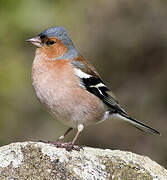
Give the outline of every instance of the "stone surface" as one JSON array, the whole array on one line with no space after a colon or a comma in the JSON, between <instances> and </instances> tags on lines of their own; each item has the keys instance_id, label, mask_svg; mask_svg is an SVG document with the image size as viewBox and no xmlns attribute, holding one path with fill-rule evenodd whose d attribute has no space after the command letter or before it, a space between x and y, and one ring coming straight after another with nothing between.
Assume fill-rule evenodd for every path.
<instances>
[{"instance_id":1,"label":"stone surface","mask_svg":"<svg viewBox=\"0 0 167 180\"><path fill-rule=\"evenodd\" d=\"M167 171L161 166L147 157L138 155L130 152L126 152L117 150L111 150L107 149L105 150L93 148L86 147L79 152L75 151L69 152L64 149L57 148L52 145L47 144L39 142L38 143L32 142L24 142L22 143L13 143L9 145L0 148L0 179L17 180L17 179L21 180L28 179L37 180L35 179L44 180L60 179L63 180L105 180L109 179L118 180L163 180L167 179Z\"/></svg>"}]
</instances>

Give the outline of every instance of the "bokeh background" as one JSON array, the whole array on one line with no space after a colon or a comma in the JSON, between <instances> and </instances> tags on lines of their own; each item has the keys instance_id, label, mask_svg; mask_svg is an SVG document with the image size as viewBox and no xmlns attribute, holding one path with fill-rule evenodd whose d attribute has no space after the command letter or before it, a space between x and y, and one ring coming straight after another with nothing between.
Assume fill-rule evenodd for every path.
<instances>
[{"instance_id":1,"label":"bokeh background","mask_svg":"<svg viewBox=\"0 0 167 180\"><path fill-rule=\"evenodd\" d=\"M101 124L85 128L77 142L79 144L95 147L125 150L148 156L167 168L167 60L167 1L161 0L125 0L83 0L70 0L72 1L63 0L0 0L0 108L0 145L4 145L13 142L20 141L54 140L64 132L66 128L53 119L42 107L36 98L34 91L31 84L31 67L34 56L35 48L24 41L34 36L49 27L60 25L65 27L79 51L85 57L97 68L107 85L112 88L122 106L128 111L131 116L144 122L161 131L162 135L161 137L145 134L125 124L115 120L109 120ZM71 140L75 133L75 130L66 140Z\"/></svg>"}]
</instances>

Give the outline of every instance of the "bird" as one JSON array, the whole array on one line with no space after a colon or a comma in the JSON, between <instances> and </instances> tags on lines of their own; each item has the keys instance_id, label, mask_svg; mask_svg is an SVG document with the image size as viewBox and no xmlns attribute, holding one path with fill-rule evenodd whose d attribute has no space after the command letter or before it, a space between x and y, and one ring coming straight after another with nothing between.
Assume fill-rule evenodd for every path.
<instances>
[{"instance_id":1,"label":"bird","mask_svg":"<svg viewBox=\"0 0 167 180\"><path fill-rule=\"evenodd\" d=\"M39 100L54 117L68 127L67 131L53 143L58 147L65 148L69 151L73 149L79 150L79 148L74 145L79 135L83 130L85 126L99 123L105 120L114 118L119 119L128 123L142 131L154 134L160 135L160 132L145 124L132 118L127 113L120 105L118 101L110 89L104 82L99 74L95 69L77 50L64 27L60 26L52 27L45 30L33 38L26 40L33 44L36 48L34 60L32 66L32 83L36 93L36 95ZM77 133L71 142L63 142L64 137L73 129L77 129Z\"/></svg>"}]
</instances>

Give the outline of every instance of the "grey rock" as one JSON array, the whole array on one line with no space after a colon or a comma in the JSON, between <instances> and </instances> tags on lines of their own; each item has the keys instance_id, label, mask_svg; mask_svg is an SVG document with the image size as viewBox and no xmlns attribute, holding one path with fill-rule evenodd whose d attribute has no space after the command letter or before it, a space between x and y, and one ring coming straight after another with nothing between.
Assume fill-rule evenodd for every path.
<instances>
[{"instance_id":1,"label":"grey rock","mask_svg":"<svg viewBox=\"0 0 167 180\"><path fill-rule=\"evenodd\" d=\"M161 166L147 157L138 155L130 152L121 151L117 150L101 149L86 147L82 150L78 152L74 150L70 152L66 151L65 149L57 148L52 145L47 144L39 142L38 143L32 142L23 142L21 143L13 143L6 146L0 147L0 180L18 180L16 179L23 180L56 180L106 180L110 179L117 180L163 180L167 179L167 171Z\"/></svg>"}]
</instances>

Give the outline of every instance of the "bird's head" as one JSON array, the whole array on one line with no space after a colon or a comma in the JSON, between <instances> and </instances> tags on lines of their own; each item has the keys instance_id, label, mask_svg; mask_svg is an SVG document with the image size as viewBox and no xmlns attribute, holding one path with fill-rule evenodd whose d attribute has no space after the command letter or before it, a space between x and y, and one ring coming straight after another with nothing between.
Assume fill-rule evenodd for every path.
<instances>
[{"instance_id":1,"label":"bird's head","mask_svg":"<svg viewBox=\"0 0 167 180\"><path fill-rule=\"evenodd\" d=\"M33 38L26 40L36 46L39 52L44 53L50 58L56 58L62 56L70 50L73 49L75 49L73 44L68 35L66 31L63 27L59 26L51 28L50 28L40 33L40 34Z\"/></svg>"}]
</instances>

